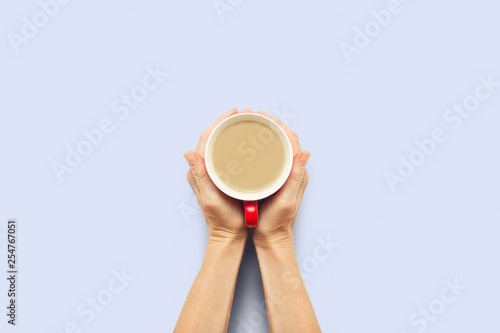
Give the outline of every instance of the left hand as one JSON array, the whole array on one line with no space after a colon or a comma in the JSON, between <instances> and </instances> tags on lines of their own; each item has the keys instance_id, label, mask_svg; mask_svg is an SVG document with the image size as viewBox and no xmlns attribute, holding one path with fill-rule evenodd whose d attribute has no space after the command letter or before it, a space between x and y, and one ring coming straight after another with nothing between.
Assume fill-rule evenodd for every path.
<instances>
[{"instance_id":1,"label":"left hand","mask_svg":"<svg viewBox=\"0 0 500 333\"><path fill-rule=\"evenodd\" d=\"M245 226L244 219L244 211L240 201L228 196L218 189L211 179L206 169L205 164L204 155L207 141L211 133L216 126L225 119L238 113L237 109L233 108L232 110L218 118L208 129L201 134L199 142L196 151L187 151L184 155L191 169L187 172L187 179L197 197L198 203L206 219L209 235L209 240L217 242L241 240L246 240L248 234L248 230Z\"/></svg>"}]
</instances>

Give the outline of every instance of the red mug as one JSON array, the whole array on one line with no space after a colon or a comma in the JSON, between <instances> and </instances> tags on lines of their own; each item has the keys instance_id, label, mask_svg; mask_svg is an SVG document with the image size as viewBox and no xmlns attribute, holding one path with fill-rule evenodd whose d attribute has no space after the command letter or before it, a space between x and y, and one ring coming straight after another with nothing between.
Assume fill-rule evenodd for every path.
<instances>
[{"instance_id":1,"label":"red mug","mask_svg":"<svg viewBox=\"0 0 500 333\"><path fill-rule=\"evenodd\" d=\"M254 228L258 226L258 201L270 196L279 190L288 178L292 169L293 159L293 152L291 142L283 129L276 122L265 116L255 113L239 113L227 118L217 125L209 136L206 146L205 155L205 162L208 173L215 185L224 193L229 196L244 202L245 222L246 227L250 228ZM280 175L274 183L261 191L248 193L239 191L231 187L224 173L225 172L216 172L213 161L213 149L219 135L228 127L240 121L256 121L268 126L271 130L276 139L280 139L285 151L285 161Z\"/></svg>"}]
</instances>

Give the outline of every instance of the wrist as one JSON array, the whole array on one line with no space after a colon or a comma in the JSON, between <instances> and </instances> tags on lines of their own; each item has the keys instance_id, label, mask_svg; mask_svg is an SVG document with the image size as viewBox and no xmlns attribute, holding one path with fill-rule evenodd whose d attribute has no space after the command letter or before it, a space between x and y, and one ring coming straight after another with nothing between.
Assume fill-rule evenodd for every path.
<instances>
[{"instance_id":1,"label":"wrist","mask_svg":"<svg viewBox=\"0 0 500 333\"><path fill-rule=\"evenodd\" d=\"M257 230L258 226L253 232L253 239L255 247L261 249L294 249L293 236L293 231L291 230L284 231L277 233L268 233L260 232Z\"/></svg>"},{"instance_id":2,"label":"wrist","mask_svg":"<svg viewBox=\"0 0 500 333\"><path fill-rule=\"evenodd\" d=\"M239 233L223 232L209 232L208 246L212 246L229 247L234 247L245 246L248 235L248 229L244 232Z\"/></svg>"},{"instance_id":3,"label":"wrist","mask_svg":"<svg viewBox=\"0 0 500 333\"><path fill-rule=\"evenodd\" d=\"M201 270L213 272L220 271L228 272L230 270L234 270L236 275L242 259L246 243L246 238L219 238L209 237Z\"/></svg>"}]
</instances>

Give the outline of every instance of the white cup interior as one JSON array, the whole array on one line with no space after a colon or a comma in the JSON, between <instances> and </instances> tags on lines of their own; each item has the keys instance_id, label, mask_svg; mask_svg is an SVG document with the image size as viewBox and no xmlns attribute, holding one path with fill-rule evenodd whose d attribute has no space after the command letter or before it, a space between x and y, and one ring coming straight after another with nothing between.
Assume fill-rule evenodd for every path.
<instances>
[{"instance_id":1,"label":"white cup interior","mask_svg":"<svg viewBox=\"0 0 500 333\"><path fill-rule=\"evenodd\" d=\"M208 139L205 152L205 162L208 173L212 180L219 189L227 195L240 200L249 201L261 200L273 194L281 188L290 174L293 162L293 152L290 140L283 129L276 123L272 120L262 115L254 113L242 113L230 117L218 124L212 132ZM285 163L281 174L275 183L269 187L259 192L243 193L235 190L226 185L220 178L215 171L212 156L213 147L220 133L229 126L239 121L256 121L264 124L268 126L277 134L281 141L285 150Z\"/></svg>"}]
</instances>

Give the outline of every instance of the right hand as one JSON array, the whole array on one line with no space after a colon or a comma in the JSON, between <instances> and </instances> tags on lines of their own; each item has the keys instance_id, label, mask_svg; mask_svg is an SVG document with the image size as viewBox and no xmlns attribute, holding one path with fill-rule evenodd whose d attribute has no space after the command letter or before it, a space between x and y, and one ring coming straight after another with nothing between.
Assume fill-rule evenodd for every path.
<instances>
[{"instance_id":1,"label":"right hand","mask_svg":"<svg viewBox=\"0 0 500 333\"><path fill-rule=\"evenodd\" d=\"M299 139L297 134L292 131L281 121L277 117L271 116L261 111L257 112L271 119L280 125L286 133L292 144L294 158L292 170L286 182L275 194L264 200L259 208L259 224L253 231L254 244L257 246L293 246L293 228L303 195L309 181L309 177L306 168L307 163L311 155L310 152L301 150Z\"/></svg>"}]
</instances>

